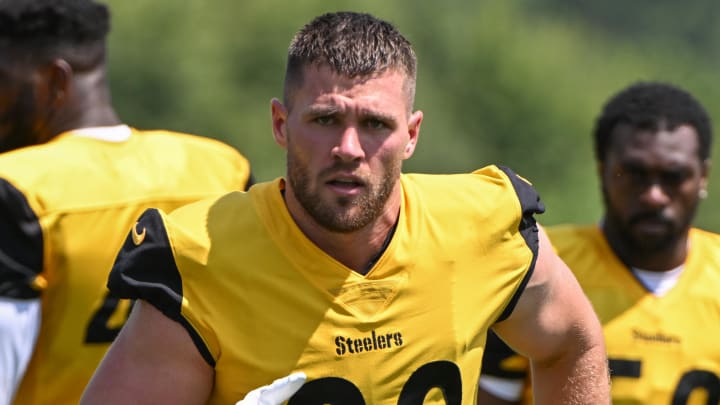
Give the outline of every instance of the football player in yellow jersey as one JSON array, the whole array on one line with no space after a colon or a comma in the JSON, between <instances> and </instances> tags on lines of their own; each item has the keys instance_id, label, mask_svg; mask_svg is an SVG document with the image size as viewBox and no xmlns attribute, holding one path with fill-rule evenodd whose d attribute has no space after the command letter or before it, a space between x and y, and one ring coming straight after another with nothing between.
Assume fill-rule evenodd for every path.
<instances>
[{"instance_id":1,"label":"football player in yellow jersey","mask_svg":"<svg viewBox=\"0 0 720 405\"><path fill-rule=\"evenodd\" d=\"M622 405L718 405L720 401L720 265L720 236L691 226L698 204L706 195L712 136L710 119L702 105L687 91L666 83L640 82L622 90L608 101L597 121L594 133L596 155L606 214L598 226L563 225L548 228L548 233L558 253L573 271L591 301L603 324L612 378L612 403ZM479 404L516 404L522 395L526 365L495 337L489 337L501 347L496 350L489 344L484 363Z\"/></svg>"},{"instance_id":2,"label":"football player in yellow jersey","mask_svg":"<svg viewBox=\"0 0 720 405\"><path fill-rule=\"evenodd\" d=\"M232 193L183 207L169 215L159 210L147 210L135 230L146 235L142 243L128 237L109 278L109 287L116 295L138 298L127 323L96 372L83 397L82 404L235 404L278 404L288 399L290 404L474 404L486 334L490 327L532 356L540 384L536 394L542 404L572 403L596 405L609 402L608 378L600 323L569 270L557 257L532 216L543 209L532 186L508 170L493 165L469 174L445 175L401 174L402 162L413 154L424 114L413 110L416 60L411 44L390 24L367 14L342 12L321 15L300 30L290 45L283 101L271 101L272 125L275 141L286 150L286 177L255 185L248 193Z\"/></svg>"},{"instance_id":3,"label":"football player in yellow jersey","mask_svg":"<svg viewBox=\"0 0 720 405\"><path fill-rule=\"evenodd\" d=\"M0 2L0 152L0 255L0 404L7 405L14 395L14 404L77 404L90 377L129 313L129 301L109 295L106 286L107 275L127 233L143 210L154 206L169 211L181 205L248 186L250 177L248 161L232 147L211 139L165 131L140 131L122 124L111 104L105 74L105 38L110 25L107 7L89 0L29 0ZM138 232L137 242L146 234Z\"/></svg>"}]
</instances>

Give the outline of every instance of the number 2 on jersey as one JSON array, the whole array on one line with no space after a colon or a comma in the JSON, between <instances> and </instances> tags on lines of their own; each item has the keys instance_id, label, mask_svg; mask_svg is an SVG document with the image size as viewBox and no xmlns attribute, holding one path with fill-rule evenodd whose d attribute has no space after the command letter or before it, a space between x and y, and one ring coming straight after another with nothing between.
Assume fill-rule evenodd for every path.
<instances>
[{"instance_id":1,"label":"number 2 on jersey","mask_svg":"<svg viewBox=\"0 0 720 405\"><path fill-rule=\"evenodd\" d=\"M88 323L84 343L109 343L113 341L128 318L132 304L130 300L113 297L109 292L106 292L102 304L95 312Z\"/></svg>"}]
</instances>

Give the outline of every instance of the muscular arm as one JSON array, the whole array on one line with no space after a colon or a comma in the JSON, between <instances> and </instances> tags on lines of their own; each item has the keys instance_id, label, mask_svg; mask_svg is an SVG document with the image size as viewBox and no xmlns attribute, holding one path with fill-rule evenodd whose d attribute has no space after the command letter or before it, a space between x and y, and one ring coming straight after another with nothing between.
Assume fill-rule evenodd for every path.
<instances>
[{"instance_id":1,"label":"muscular arm","mask_svg":"<svg viewBox=\"0 0 720 405\"><path fill-rule=\"evenodd\" d=\"M583 404L594 405L610 403L608 368L601 325L590 304L571 272L562 260L555 254L545 233L541 227L540 232L540 247L534 272L526 288L509 318L496 324L494 329L497 334L519 353L530 358L533 378L533 394L536 404Z\"/></svg>"},{"instance_id":2,"label":"muscular arm","mask_svg":"<svg viewBox=\"0 0 720 405\"><path fill-rule=\"evenodd\" d=\"M205 404L213 386L214 370L203 358L192 341L187 331L178 323L168 318L149 303L138 300L134 306L130 318L114 342L92 378L81 400L81 405L100 404L110 405L117 404L128 404L147 405L164 403L176 405L189 404Z\"/></svg>"}]
</instances>

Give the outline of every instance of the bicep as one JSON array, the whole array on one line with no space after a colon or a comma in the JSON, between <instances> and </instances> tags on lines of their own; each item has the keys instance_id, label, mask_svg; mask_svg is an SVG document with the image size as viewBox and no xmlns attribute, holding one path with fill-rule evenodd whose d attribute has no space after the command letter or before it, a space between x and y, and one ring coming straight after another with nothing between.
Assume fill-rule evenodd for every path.
<instances>
[{"instance_id":1,"label":"bicep","mask_svg":"<svg viewBox=\"0 0 720 405\"><path fill-rule=\"evenodd\" d=\"M213 385L214 371L199 352L186 329L177 322L167 317L149 303L139 300L134 306L130 317L93 376L83 396L81 404L123 404L128 403L141 404L171 403L175 405L186 404L205 404Z\"/></svg>"},{"instance_id":2,"label":"bicep","mask_svg":"<svg viewBox=\"0 0 720 405\"><path fill-rule=\"evenodd\" d=\"M550 361L561 354L569 347L580 347L596 343L583 341L587 337L596 338L601 335L600 326L592 307L569 268L555 253L545 232L540 227L539 232L540 243L538 256L534 271L528 283L510 317L494 326L494 330L514 349L535 361Z\"/></svg>"}]
</instances>

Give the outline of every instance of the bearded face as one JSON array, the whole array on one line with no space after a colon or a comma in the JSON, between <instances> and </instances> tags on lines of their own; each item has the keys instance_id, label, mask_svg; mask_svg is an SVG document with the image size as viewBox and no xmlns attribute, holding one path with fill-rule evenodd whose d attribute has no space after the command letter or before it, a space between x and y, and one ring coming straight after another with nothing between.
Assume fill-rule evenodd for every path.
<instances>
[{"instance_id":1,"label":"bearded face","mask_svg":"<svg viewBox=\"0 0 720 405\"><path fill-rule=\"evenodd\" d=\"M707 170L698 153L698 135L691 126L682 125L672 130L662 129L656 131L637 129L624 125L615 129L601 174L602 189L606 212L605 222L616 231L616 236L633 252L640 255L649 255L671 249L677 243L683 241L694 217L700 200L700 190L705 187Z\"/></svg>"},{"instance_id":2,"label":"bearded face","mask_svg":"<svg viewBox=\"0 0 720 405\"><path fill-rule=\"evenodd\" d=\"M275 140L286 149L287 168L286 179L288 206L295 218L304 217L333 232L350 233L364 228L386 213L398 214L397 207L389 207L399 201L399 180L403 161L413 154L422 116L421 112L409 113L406 77L403 72L390 71L368 77L345 77L323 66L306 67L302 85L293 91L290 108L276 101L272 104Z\"/></svg>"},{"instance_id":3,"label":"bearded face","mask_svg":"<svg viewBox=\"0 0 720 405\"><path fill-rule=\"evenodd\" d=\"M313 177L308 162L304 162L299 154L294 152L292 140L288 146L287 164L288 170L288 180L297 199L305 210L318 224L334 232L351 232L363 228L381 215L400 174L402 160L389 157L381 161L380 169L371 174L357 174L357 164L338 162ZM320 190L326 186L358 191L352 193L328 195ZM343 173L356 173L349 176Z\"/></svg>"}]
</instances>

